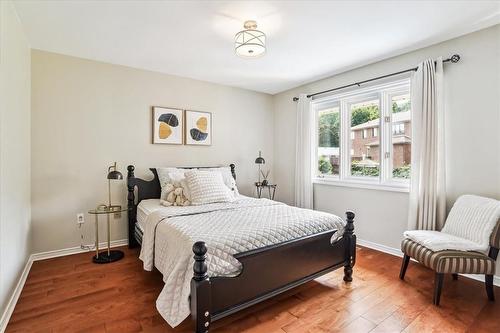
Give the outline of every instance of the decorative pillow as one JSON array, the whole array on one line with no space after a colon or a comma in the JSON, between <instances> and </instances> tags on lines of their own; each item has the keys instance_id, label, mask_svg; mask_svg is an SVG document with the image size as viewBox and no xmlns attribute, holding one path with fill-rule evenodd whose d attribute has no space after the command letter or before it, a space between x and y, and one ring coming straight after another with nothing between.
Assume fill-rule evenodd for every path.
<instances>
[{"instance_id":1,"label":"decorative pillow","mask_svg":"<svg viewBox=\"0 0 500 333\"><path fill-rule=\"evenodd\" d=\"M239 196L239 192L237 187L236 182L232 175L230 167L226 167L211 168L203 169L204 171L219 172L222 174L223 180L226 186L233 192L235 196Z\"/></svg>"},{"instance_id":2,"label":"decorative pillow","mask_svg":"<svg viewBox=\"0 0 500 333\"><path fill-rule=\"evenodd\" d=\"M220 172L193 170L185 173L185 178L191 194L191 203L194 205L199 205L220 202L232 202L235 198L233 193L226 185L223 180L223 176Z\"/></svg>"}]
</instances>

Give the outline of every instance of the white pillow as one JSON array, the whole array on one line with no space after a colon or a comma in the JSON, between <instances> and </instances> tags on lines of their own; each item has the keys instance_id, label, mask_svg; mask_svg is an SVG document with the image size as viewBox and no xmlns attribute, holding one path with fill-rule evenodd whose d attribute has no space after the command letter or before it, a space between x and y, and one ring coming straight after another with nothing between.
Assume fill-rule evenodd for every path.
<instances>
[{"instance_id":1,"label":"white pillow","mask_svg":"<svg viewBox=\"0 0 500 333\"><path fill-rule=\"evenodd\" d=\"M186 181L190 191L192 205L198 205L221 202L232 202L235 198L233 193L226 185L223 180L222 174L220 172L193 170L185 173Z\"/></svg>"},{"instance_id":2,"label":"white pillow","mask_svg":"<svg viewBox=\"0 0 500 333\"><path fill-rule=\"evenodd\" d=\"M211 168L203 169L204 171L219 172L222 174L223 180L226 186L233 192L235 196L239 196L239 192L237 187L236 182L232 175L230 167L223 167Z\"/></svg>"}]
</instances>

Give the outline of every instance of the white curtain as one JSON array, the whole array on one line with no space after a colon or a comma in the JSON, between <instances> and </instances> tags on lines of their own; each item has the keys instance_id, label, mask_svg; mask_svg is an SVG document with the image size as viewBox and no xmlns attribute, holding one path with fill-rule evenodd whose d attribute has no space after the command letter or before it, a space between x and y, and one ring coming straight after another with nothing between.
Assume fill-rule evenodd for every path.
<instances>
[{"instance_id":1,"label":"white curtain","mask_svg":"<svg viewBox=\"0 0 500 333\"><path fill-rule=\"evenodd\" d=\"M311 166L312 162L312 137L313 115L311 109L311 103L306 94L301 94L298 101L297 108L296 148L295 179L295 205L298 207L312 209L313 207L313 195L312 174L312 170Z\"/></svg>"},{"instance_id":2,"label":"white curtain","mask_svg":"<svg viewBox=\"0 0 500 333\"><path fill-rule=\"evenodd\" d=\"M444 224L446 211L444 140L444 109L443 86L443 68L442 57L435 62L431 59L422 62L413 76L411 84L412 122L412 152L411 175L411 186L408 225L410 229L431 230L441 230Z\"/></svg>"}]
</instances>

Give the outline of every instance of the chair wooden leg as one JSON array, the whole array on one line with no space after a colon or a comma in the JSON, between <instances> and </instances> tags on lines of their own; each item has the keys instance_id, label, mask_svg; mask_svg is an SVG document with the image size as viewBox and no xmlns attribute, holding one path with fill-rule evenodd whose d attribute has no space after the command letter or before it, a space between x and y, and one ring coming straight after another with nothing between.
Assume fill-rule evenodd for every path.
<instances>
[{"instance_id":1,"label":"chair wooden leg","mask_svg":"<svg viewBox=\"0 0 500 333\"><path fill-rule=\"evenodd\" d=\"M493 279L493 275L485 275L485 285L488 298L490 301L494 301L495 300L494 293Z\"/></svg>"},{"instance_id":2,"label":"chair wooden leg","mask_svg":"<svg viewBox=\"0 0 500 333\"><path fill-rule=\"evenodd\" d=\"M403 258L403 259L400 272L399 278L402 280L404 280L404 278L410 259L410 257L409 256L405 254Z\"/></svg>"},{"instance_id":3,"label":"chair wooden leg","mask_svg":"<svg viewBox=\"0 0 500 333\"><path fill-rule=\"evenodd\" d=\"M443 282L444 277L444 273L436 273L435 276L435 286L434 297L433 301L434 305L439 306L441 293Z\"/></svg>"},{"instance_id":4,"label":"chair wooden leg","mask_svg":"<svg viewBox=\"0 0 500 333\"><path fill-rule=\"evenodd\" d=\"M453 280L458 280L458 274L457 273L454 273L452 274Z\"/></svg>"}]
</instances>

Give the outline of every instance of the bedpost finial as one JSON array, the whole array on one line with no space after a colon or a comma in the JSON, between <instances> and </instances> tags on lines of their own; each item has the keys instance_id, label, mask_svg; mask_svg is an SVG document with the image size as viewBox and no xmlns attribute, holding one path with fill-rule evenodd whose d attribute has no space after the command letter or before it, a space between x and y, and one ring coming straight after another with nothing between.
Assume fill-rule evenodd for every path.
<instances>
[{"instance_id":1,"label":"bedpost finial","mask_svg":"<svg viewBox=\"0 0 500 333\"><path fill-rule=\"evenodd\" d=\"M347 217L346 223L345 234L347 234L352 235L354 232L354 221L355 213L351 211L346 211L346 219Z\"/></svg>"},{"instance_id":2,"label":"bedpost finial","mask_svg":"<svg viewBox=\"0 0 500 333\"><path fill-rule=\"evenodd\" d=\"M355 216L355 213L351 211L347 211L346 214L347 220L349 221L353 221Z\"/></svg>"},{"instance_id":3,"label":"bedpost finial","mask_svg":"<svg viewBox=\"0 0 500 333\"><path fill-rule=\"evenodd\" d=\"M128 172L128 178L134 177L134 173L135 167L133 165L129 165L127 168Z\"/></svg>"},{"instance_id":4,"label":"bedpost finial","mask_svg":"<svg viewBox=\"0 0 500 333\"><path fill-rule=\"evenodd\" d=\"M229 165L231 170L231 173L235 181L236 179L235 166L236 165L232 163L232 164Z\"/></svg>"},{"instance_id":5,"label":"bedpost finial","mask_svg":"<svg viewBox=\"0 0 500 333\"><path fill-rule=\"evenodd\" d=\"M195 263L194 261L193 270L194 272L193 279L197 281L201 281L208 278L207 269L207 265L205 261L206 259L207 248L205 242L199 241L194 243L192 248L194 255Z\"/></svg>"},{"instance_id":6,"label":"bedpost finial","mask_svg":"<svg viewBox=\"0 0 500 333\"><path fill-rule=\"evenodd\" d=\"M202 257L206 255L207 249L205 242L199 241L194 243L192 248L194 255Z\"/></svg>"}]
</instances>

